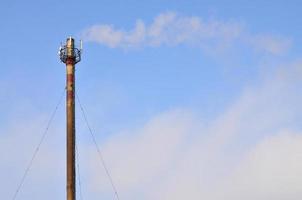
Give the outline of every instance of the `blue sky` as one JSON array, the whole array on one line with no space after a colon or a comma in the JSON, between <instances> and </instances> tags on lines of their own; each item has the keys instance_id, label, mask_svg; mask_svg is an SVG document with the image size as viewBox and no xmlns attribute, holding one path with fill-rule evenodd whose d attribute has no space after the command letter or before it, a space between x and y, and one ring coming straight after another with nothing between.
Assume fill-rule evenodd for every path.
<instances>
[{"instance_id":1,"label":"blue sky","mask_svg":"<svg viewBox=\"0 0 302 200\"><path fill-rule=\"evenodd\" d=\"M0 35L1 41L0 96L0 155L4 158L1 164L0 180L7 179L7 174L13 174L7 191L0 190L8 200L16 185L51 112L64 87L65 81L65 67L59 60L57 53L60 44L69 36L74 36L77 41L84 39L83 59L77 66L77 90L98 139L123 199L183 199L188 196L192 199L206 198L216 200L223 198L213 192L217 186L229 189L220 191L227 199L241 199L244 194L254 194L244 199L274 199L282 194L288 199L300 199L302 194L295 186L302 183L291 176L302 172L294 167L302 165L301 150L301 97L301 42L301 1L167 1L56 1L0 1ZM37 162L38 175L32 172L19 199L31 199L50 193L46 190L35 192L35 184L42 183L56 191L51 198L64 198L64 126L65 120L64 105L61 105L53 125L52 131ZM89 166L82 168L87 197L97 200L100 196L114 199L111 190L101 169L94 167L95 155L83 121L79 116L78 121L78 137L80 149L84 151L82 161ZM275 188L285 188L281 194L268 187L277 175L279 183ZM42 179L43 167L54 170L50 179ZM180 180L192 187L179 190L185 185L177 184ZM255 178L262 174L268 175L263 180ZM286 162L291 164L266 170ZM199 176L182 172L188 169ZM248 186L236 190L243 182ZM251 178L241 174L255 174ZM10 158L6 151L13 151ZM17 156L16 150L24 152ZM203 154L206 150L212 157ZM268 160L261 155L270 155ZM226 187L228 181L234 183ZM204 184L205 179L212 183ZM223 162L225 169L219 167ZM58 166L52 166L58 160ZM140 151L147 153L141 156ZM158 180L162 175L164 180Z\"/></svg>"}]
</instances>

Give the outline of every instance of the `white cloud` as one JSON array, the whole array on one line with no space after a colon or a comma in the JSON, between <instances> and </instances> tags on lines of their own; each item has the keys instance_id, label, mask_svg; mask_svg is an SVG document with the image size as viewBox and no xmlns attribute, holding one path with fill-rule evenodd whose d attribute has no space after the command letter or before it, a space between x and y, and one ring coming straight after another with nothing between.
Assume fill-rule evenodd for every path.
<instances>
[{"instance_id":1,"label":"white cloud","mask_svg":"<svg viewBox=\"0 0 302 200\"><path fill-rule=\"evenodd\" d=\"M301 62L291 65L287 65L257 87L247 88L239 99L215 120L208 122L200 119L189 111L183 110L171 111L152 118L143 127L136 130L126 131L111 138L105 145L103 149L104 154L122 199L170 200L197 199L219 200L264 199L280 199L294 200L302 198L302 192L298 189L302 183L300 177L302 173L302 134L301 130L297 132L289 130L297 125L297 120L301 115L302 107L299 103L302 99L302 95L296 92L302 76L296 75L300 71ZM92 177L90 198L100 197L112 194L110 186L104 173L99 167L95 167L98 159L95 153L89 152L91 168L89 168Z\"/></svg>"},{"instance_id":2,"label":"white cloud","mask_svg":"<svg viewBox=\"0 0 302 200\"><path fill-rule=\"evenodd\" d=\"M250 151L234 172L234 174L225 180L225 186L224 197L231 199L245 199L250 200L257 199L261 200L272 199L279 199L277 200L286 199L297 200L301 198L302 194L300 190L301 181L299 178L302 174L301 166L302 168L302 137L301 133L296 133L289 131L284 131L275 136L267 138L262 141L252 149Z\"/></svg>"},{"instance_id":3,"label":"white cloud","mask_svg":"<svg viewBox=\"0 0 302 200\"><path fill-rule=\"evenodd\" d=\"M302 133L300 123L302 108L301 104L302 96L300 89L302 73L300 61L293 64L285 65L256 86L245 89L240 97L214 120L208 121L201 119L192 111L182 109L169 111L153 117L144 124L138 124L136 130L125 130L119 134L114 135L102 144L103 154L115 183L122 199L171 200L195 199L222 200L260 199L297 200L302 198L301 186L302 164ZM3 198L10 199L22 173L36 144L43 126L37 128L47 117L38 113L32 113L22 122L18 121L18 126L13 122L1 127L0 154L0 192ZM65 198L65 152L64 124L60 124L58 129L51 129L48 139L43 145L19 197L26 200L42 197L46 199ZM80 145L81 175L84 198L91 199L113 199L113 193L105 173L99 163L96 152L92 144L85 144Z\"/></svg>"},{"instance_id":4,"label":"white cloud","mask_svg":"<svg viewBox=\"0 0 302 200\"><path fill-rule=\"evenodd\" d=\"M49 116L44 115L35 111L35 115L31 115L32 113L27 114L28 119L18 120L18 123L14 120L9 120L11 124L6 124L6 126L2 126L0 130L1 134L0 145L0 194L3 199L11 199L16 191L17 187L20 183L22 177L38 144L45 127L46 120ZM61 198L65 196L64 186L65 174L64 166L65 154L63 153L64 149L64 135L59 134L65 131L64 130L62 126L56 127L51 126L47 135L39 150L23 184L18 194L17 199L32 199L38 196L45 196L45 199Z\"/></svg>"},{"instance_id":5,"label":"white cloud","mask_svg":"<svg viewBox=\"0 0 302 200\"><path fill-rule=\"evenodd\" d=\"M86 40L90 41L94 41L99 43L108 45L108 46L113 48L117 46L121 43L123 37L123 33L119 31L115 31L110 25L95 25L90 28L85 35Z\"/></svg>"},{"instance_id":6,"label":"white cloud","mask_svg":"<svg viewBox=\"0 0 302 200\"><path fill-rule=\"evenodd\" d=\"M145 124L139 124L135 130L126 130L113 136L103 144L103 154L120 195L122 199L173 200L193 199L223 200L260 199L297 200L302 198L301 186L302 164L302 131L298 127L296 132L291 130L300 122L302 110L300 103L302 99L302 94L298 93L302 75L300 62L280 68L276 73L254 87L247 88L234 104L229 107L214 120L208 121L199 118L194 112L182 109L169 111L153 117ZM43 127L36 127L45 116L37 115L22 122L18 122L18 126L11 124L1 128L1 134L0 147L0 173L1 195L7 199L11 197L22 173L37 142ZM20 193L20 198L27 200L42 196L46 199L64 198L65 194L64 143L64 127L61 123L59 130L52 130L48 136L48 141L44 143L25 184ZM80 151L82 187L85 198L94 199L106 198L114 199L112 189L104 171L100 165L93 145L85 143L79 146Z\"/></svg>"},{"instance_id":7,"label":"white cloud","mask_svg":"<svg viewBox=\"0 0 302 200\"><path fill-rule=\"evenodd\" d=\"M250 38L250 42L257 50L261 50L266 52L269 53L278 55L288 51L288 50L291 46L291 40L287 38L274 36L270 35L261 35L257 36L253 36Z\"/></svg>"},{"instance_id":8,"label":"white cloud","mask_svg":"<svg viewBox=\"0 0 302 200\"><path fill-rule=\"evenodd\" d=\"M248 32L242 23L231 20L227 21L223 20L208 20L195 16L181 16L174 12L168 12L160 14L154 18L153 22L149 25L141 20L137 20L135 27L131 30L127 31L115 28L111 25L95 25L83 31L82 36L86 41L95 42L113 48L128 48L149 46L156 47L163 45L173 46L178 45L188 45L195 46L207 51L212 51L224 49L237 43L246 45L261 51L267 52L271 54L280 54L285 52L292 45L289 39L266 34L267 35L261 34L254 35Z\"/></svg>"}]
</instances>

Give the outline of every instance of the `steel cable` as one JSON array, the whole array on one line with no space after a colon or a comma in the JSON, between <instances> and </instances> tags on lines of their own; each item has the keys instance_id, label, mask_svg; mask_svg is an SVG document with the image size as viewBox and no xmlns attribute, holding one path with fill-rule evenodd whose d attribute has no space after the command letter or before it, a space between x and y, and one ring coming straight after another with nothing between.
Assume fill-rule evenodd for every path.
<instances>
[{"instance_id":1,"label":"steel cable","mask_svg":"<svg viewBox=\"0 0 302 200\"><path fill-rule=\"evenodd\" d=\"M30 161L25 170L18 186L16 190L12 199L15 200L17 197L18 193L19 193L21 188L23 185L28 173L30 170L40 148L48 132L50 126L54 118L60 104L61 104L65 91L65 87L64 89L57 104L48 121L46 128L43 133L36 148L35 149Z\"/></svg>"},{"instance_id":2,"label":"steel cable","mask_svg":"<svg viewBox=\"0 0 302 200\"><path fill-rule=\"evenodd\" d=\"M107 176L109 180L115 195L116 199L119 200L120 200L119 195L113 180L111 176L108 168L103 157L103 155L96 141L96 138L88 122L88 120L85 112L79 98L78 94L76 92L76 97L80 107L81 112L83 116L84 120L92 138L94 144L98 153L99 158Z\"/></svg>"},{"instance_id":3,"label":"steel cable","mask_svg":"<svg viewBox=\"0 0 302 200\"><path fill-rule=\"evenodd\" d=\"M79 191L80 195L80 200L83 200L82 189L81 177L80 172L79 157L78 148L76 143L76 159L77 169L78 177L78 181L80 192Z\"/></svg>"}]
</instances>

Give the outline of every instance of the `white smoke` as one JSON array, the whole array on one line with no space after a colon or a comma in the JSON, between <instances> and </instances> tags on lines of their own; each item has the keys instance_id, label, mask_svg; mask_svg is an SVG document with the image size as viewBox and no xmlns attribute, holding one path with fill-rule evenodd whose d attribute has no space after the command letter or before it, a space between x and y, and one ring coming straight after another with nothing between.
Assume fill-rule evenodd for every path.
<instances>
[{"instance_id":1,"label":"white smoke","mask_svg":"<svg viewBox=\"0 0 302 200\"><path fill-rule=\"evenodd\" d=\"M117 29L112 25L105 24L97 25L88 28L81 33L85 41L94 42L113 48L121 48L125 49L130 48L136 48L148 46L155 47L165 45L169 46L184 45L188 45L198 47L208 51L223 49L228 47L236 43L243 44L255 49L272 54L280 54L287 51L291 45L291 41L289 39L278 36L263 34L253 34L248 31L242 23L231 20L227 21L219 20L207 20L194 16L181 16L174 12L168 12L157 15L149 26L143 20L137 20L133 29L129 30Z\"/></svg>"}]
</instances>

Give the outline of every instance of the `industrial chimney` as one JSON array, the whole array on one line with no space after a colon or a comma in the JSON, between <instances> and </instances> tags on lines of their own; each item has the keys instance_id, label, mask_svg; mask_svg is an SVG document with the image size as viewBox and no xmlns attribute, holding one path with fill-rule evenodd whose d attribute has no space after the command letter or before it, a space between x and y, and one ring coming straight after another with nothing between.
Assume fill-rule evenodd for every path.
<instances>
[{"instance_id":1,"label":"industrial chimney","mask_svg":"<svg viewBox=\"0 0 302 200\"><path fill-rule=\"evenodd\" d=\"M66 131L67 141L66 145L67 159L67 188L67 200L76 200L76 179L75 158L75 139L76 141L75 132L75 67L76 63L80 62L81 58L82 48L82 43L81 41L80 49L76 48L74 42L74 38L70 37L66 40L66 44L60 47L59 52L60 60L66 64L66 117L67 127Z\"/></svg>"}]
</instances>

